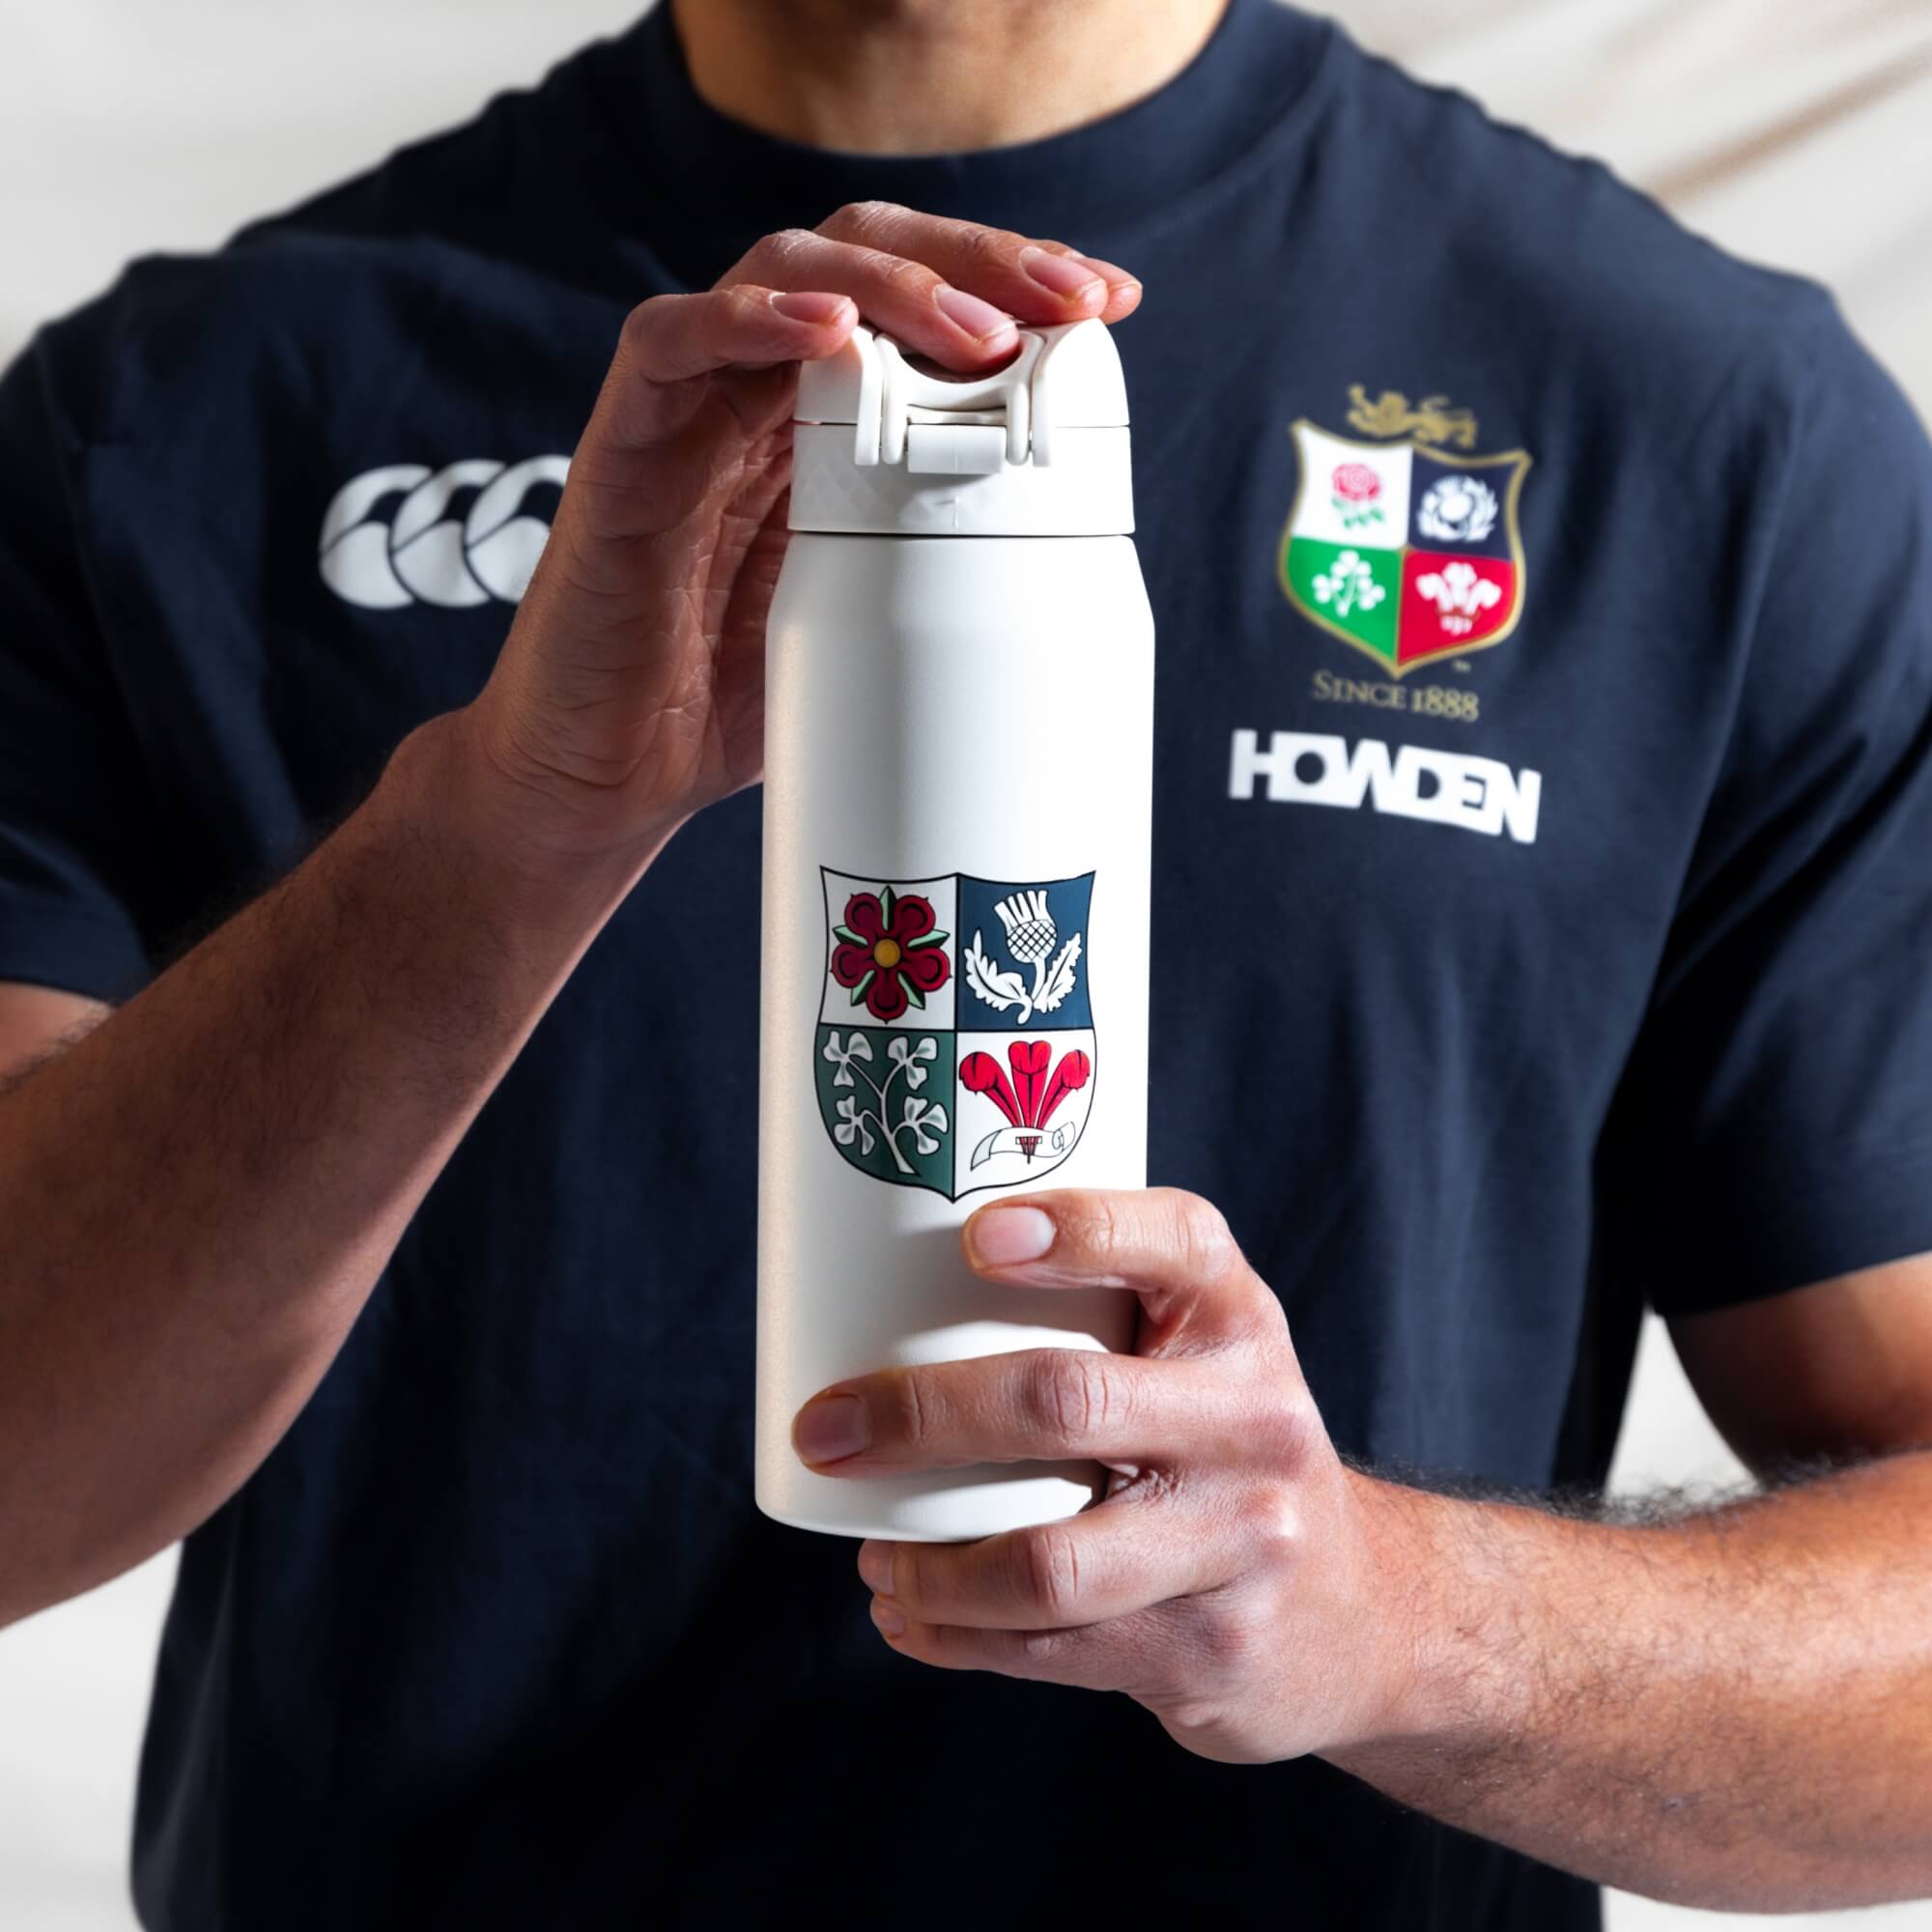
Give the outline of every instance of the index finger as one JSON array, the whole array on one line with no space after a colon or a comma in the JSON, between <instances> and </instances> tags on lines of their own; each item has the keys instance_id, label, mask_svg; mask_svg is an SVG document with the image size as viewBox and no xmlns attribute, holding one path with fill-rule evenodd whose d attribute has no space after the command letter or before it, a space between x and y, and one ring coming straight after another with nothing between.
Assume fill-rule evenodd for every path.
<instances>
[{"instance_id":1,"label":"index finger","mask_svg":"<svg viewBox=\"0 0 1932 1932\"><path fill-rule=\"evenodd\" d=\"M1206 1364L1154 1361L1087 1350L1028 1350L959 1361L888 1369L835 1384L810 1400L794 1420L793 1442L800 1459L821 1473L861 1477L993 1463L1084 1460L1137 1464L1186 1460L1195 1464L1236 1457L1257 1424L1241 1390L1230 1391Z\"/></svg>"},{"instance_id":2,"label":"index finger","mask_svg":"<svg viewBox=\"0 0 1932 1932\"><path fill-rule=\"evenodd\" d=\"M654 383L675 383L732 367L766 367L782 361L818 358L836 352L858 323L858 310L850 298L836 291L784 291L740 284L727 289L652 298L634 310L623 332L623 347L635 355L639 373Z\"/></svg>"},{"instance_id":3,"label":"index finger","mask_svg":"<svg viewBox=\"0 0 1932 1932\"><path fill-rule=\"evenodd\" d=\"M956 287L991 301L1022 321L1044 325L1062 324L1096 316L1112 324L1131 313L1141 298L1141 284L1127 270L1081 254L1065 244L964 220L928 214L895 204L876 201L847 205L819 225L820 234L923 263Z\"/></svg>"}]
</instances>

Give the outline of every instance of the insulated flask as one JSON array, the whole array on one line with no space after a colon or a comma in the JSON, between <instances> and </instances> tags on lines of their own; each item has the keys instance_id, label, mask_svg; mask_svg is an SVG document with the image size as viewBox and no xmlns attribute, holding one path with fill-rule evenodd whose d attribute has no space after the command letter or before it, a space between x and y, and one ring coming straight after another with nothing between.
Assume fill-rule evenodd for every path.
<instances>
[{"instance_id":1,"label":"insulated flask","mask_svg":"<svg viewBox=\"0 0 1932 1932\"><path fill-rule=\"evenodd\" d=\"M961 1258L959 1227L983 1203L1046 1187L1145 1185L1153 635L1133 544L1126 397L1109 329L1094 321L1022 330L1018 356L994 376L958 380L861 327L838 355L800 371L788 545L768 627L759 1161L756 1497L764 1513L802 1528L888 1539L966 1540L1073 1515L1094 1496L1094 1464L1018 1463L840 1480L808 1472L789 1441L795 1410L826 1385L862 1372L1033 1349L1126 1350L1136 1311L1124 1292L1035 1290L981 1283Z\"/></svg>"}]
</instances>

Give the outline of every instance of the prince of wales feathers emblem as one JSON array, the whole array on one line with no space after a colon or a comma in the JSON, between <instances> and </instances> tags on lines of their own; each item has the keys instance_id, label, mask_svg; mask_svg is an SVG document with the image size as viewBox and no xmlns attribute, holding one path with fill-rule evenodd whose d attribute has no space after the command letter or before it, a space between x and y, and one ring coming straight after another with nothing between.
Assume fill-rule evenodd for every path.
<instances>
[{"instance_id":1,"label":"prince of wales feathers emblem","mask_svg":"<svg viewBox=\"0 0 1932 1932\"><path fill-rule=\"evenodd\" d=\"M1504 641L1520 622L1526 591L1526 568L1519 521L1520 497L1533 459L1523 449L1492 456L1455 456L1427 445L1433 439L1473 444L1474 419L1433 397L1419 414L1389 394L1372 411L1359 387L1351 424L1415 431L1405 443L1372 443L1342 438L1302 419L1292 425L1300 465L1300 487L1282 540L1280 579L1291 603L1315 624L1347 641L1400 678L1420 665L1472 653Z\"/></svg>"},{"instance_id":2,"label":"prince of wales feathers emblem","mask_svg":"<svg viewBox=\"0 0 1932 1932\"><path fill-rule=\"evenodd\" d=\"M913 880L885 880L823 868L828 951L814 1048L819 1109L833 1146L849 1164L883 1182L930 1188L950 1198L1024 1181L1061 1165L1081 1138L1094 1097L1095 1043L1085 961L1094 873L1054 881L992 881L958 873Z\"/></svg>"}]
</instances>

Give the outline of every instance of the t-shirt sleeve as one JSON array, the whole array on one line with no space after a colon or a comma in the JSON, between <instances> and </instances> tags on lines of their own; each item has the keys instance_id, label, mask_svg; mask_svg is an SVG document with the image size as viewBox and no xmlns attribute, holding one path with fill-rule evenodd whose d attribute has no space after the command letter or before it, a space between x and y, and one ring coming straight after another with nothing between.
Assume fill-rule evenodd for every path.
<instances>
[{"instance_id":1,"label":"t-shirt sleeve","mask_svg":"<svg viewBox=\"0 0 1932 1932\"><path fill-rule=\"evenodd\" d=\"M1753 473L1748 486L1767 494L1768 538L1738 571L1748 591L1748 648L1739 658L1732 728L1612 1125L1608 1212L1636 1222L1635 1261L1653 1306L1668 1314L1733 1304L1932 1249L1932 446L1908 404L1821 298L1780 464Z\"/></svg>"},{"instance_id":2,"label":"t-shirt sleeve","mask_svg":"<svg viewBox=\"0 0 1932 1932\"><path fill-rule=\"evenodd\" d=\"M44 334L0 379L0 981L28 981L112 1001L137 991L152 971L140 912L153 898L155 816L141 772L136 738L103 644L85 561L80 516L81 452L77 433L63 415L55 391L48 339Z\"/></svg>"}]
</instances>

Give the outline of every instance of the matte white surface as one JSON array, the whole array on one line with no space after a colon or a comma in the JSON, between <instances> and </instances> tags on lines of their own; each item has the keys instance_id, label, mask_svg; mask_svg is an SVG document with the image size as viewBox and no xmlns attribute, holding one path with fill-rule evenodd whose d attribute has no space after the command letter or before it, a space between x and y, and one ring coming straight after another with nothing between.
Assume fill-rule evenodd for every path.
<instances>
[{"instance_id":1,"label":"matte white surface","mask_svg":"<svg viewBox=\"0 0 1932 1932\"><path fill-rule=\"evenodd\" d=\"M1153 625L1134 550L1126 537L895 537L795 535L782 566L769 630L763 900L757 1456L757 1498L764 1511L802 1527L926 1539L966 1539L1071 1515L1093 1498L1092 1467L1017 1464L846 1483L807 1472L789 1448L790 1418L817 1389L866 1369L1050 1346L1127 1347L1133 1304L1108 1290L1025 1297L978 1280L959 1259L956 1229L985 1200L1052 1185L1145 1185L1149 909ZM827 900L821 867L864 882L923 881L953 873L1023 883L1094 876L1078 972L1092 1003L1093 1098L1072 1151L1037 1180L948 1198L863 1174L833 1147L819 1114L813 1052L826 979ZM930 997L928 1025L969 1027L970 994L955 979ZM936 1085L957 1148L972 1145L955 1093ZM935 893L940 928L966 935Z\"/></svg>"},{"instance_id":2,"label":"matte white surface","mask_svg":"<svg viewBox=\"0 0 1932 1932\"><path fill-rule=\"evenodd\" d=\"M308 8L233 0L0 0L0 357L14 353L35 321L94 294L132 253L214 244L243 220L358 169L394 144L469 115L496 88L521 82L583 40L623 26L637 10L625 0L343 0ZM1576 149L1605 156L1726 245L1828 278L1867 338L1925 409L1932 378L1932 5L1916 0L1350 0L1337 10L1358 35ZM173 1559L170 1555L92 1596L0 1634L0 1927L16 1932L128 1932L124 1854L147 1681ZM1616 1481L1734 1479L1737 1469L1696 1409L1659 1330L1647 1333ZM1757 1923L1612 1896L1610 1932ZM1927 1925L1924 1905L1883 1912L1764 1919L1793 1932Z\"/></svg>"}]
</instances>

